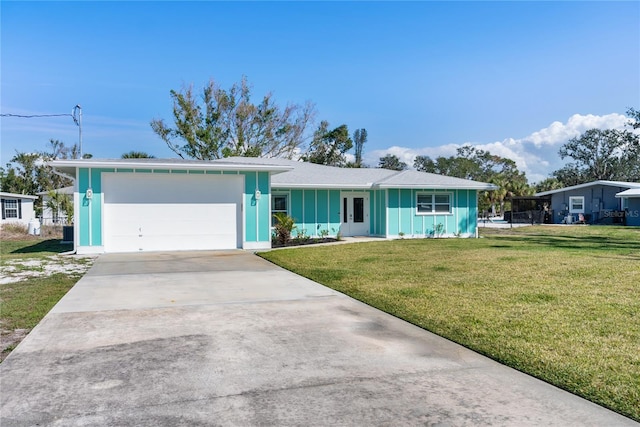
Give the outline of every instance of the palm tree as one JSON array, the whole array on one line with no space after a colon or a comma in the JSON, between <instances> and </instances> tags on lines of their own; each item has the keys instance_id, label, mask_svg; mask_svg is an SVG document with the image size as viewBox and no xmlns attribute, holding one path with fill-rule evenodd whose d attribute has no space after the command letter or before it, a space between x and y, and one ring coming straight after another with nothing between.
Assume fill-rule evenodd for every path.
<instances>
[{"instance_id":1,"label":"palm tree","mask_svg":"<svg viewBox=\"0 0 640 427\"><path fill-rule=\"evenodd\" d=\"M145 152L139 151L133 151L133 150L126 153L122 154L121 158L123 159L142 158L154 158L156 157Z\"/></svg>"}]
</instances>

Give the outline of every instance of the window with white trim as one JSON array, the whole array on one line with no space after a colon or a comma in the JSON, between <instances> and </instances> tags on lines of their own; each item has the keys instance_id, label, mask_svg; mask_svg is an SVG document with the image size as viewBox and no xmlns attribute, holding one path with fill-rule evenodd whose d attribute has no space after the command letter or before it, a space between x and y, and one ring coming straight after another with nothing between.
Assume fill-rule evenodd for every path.
<instances>
[{"instance_id":1,"label":"window with white trim","mask_svg":"<svg viewBox=\"0 0 640 427\"><path fill-rule=\"evenodd\" d=\"M584 213L585 211L584 200L584 196L573 196L569 198L569 212L572 213Z\"/></svg>"},{"instance_id":2,"label":"window with white trim","mask_svg":"<svg viewBox=\"0 0 640 427\"><path fill-rule=\"evenodd\" d=\"M272 226L276 225L276 220L273 215L280 212L288 215L288 205L289 207L288 198L288 194L272 194L271 212L272 220Z\"/></svg>"},{"instance_id":3,"label":"window with white trim","mask_svg":"<svg viewBox=\"0 0 640 427\"><path fill-rule=\"evenodd\" d=\"M451 193L416 193L416 214L419 215L442 214L449 214L452 212L451 199Z\"/></svg>"},{"instance_id":4,"label":"window with white trim","mask_svg":"<svg viewBox=\"0 0 640 427\"><path fill-rule=\"evenodd\" d=\"M625 211L624 210L629 208L629 201L627 197L622 197L621 200L621 210Z\"/></svg>"},{"instance_id":5,"label":"window with white trim","mask_svg":"<svg viewBox=\"0 0 640 427\"><path fill-rule=\"evenodd\" d=\"M18 208L18 200L6 199L3 201L4 213L3 218L8 219L19 219Z\"/></svg>"}]
</instances>

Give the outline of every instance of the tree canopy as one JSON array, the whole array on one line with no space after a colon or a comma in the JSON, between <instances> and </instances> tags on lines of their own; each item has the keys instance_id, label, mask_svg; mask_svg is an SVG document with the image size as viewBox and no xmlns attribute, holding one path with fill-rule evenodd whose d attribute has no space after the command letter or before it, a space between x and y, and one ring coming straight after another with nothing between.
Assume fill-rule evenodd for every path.
<instances>
[{"instance_id":1,"label":"tree canopy","mask_svg":"<svg viewBox=\"0 0 640 427\"><path fill-rule=\"evenodd\" d=\"M50 149L46 151L29 153L17 152L5 168L0 168L0 191L22 194L34 195L40 192L53 190L72 185L72 180L54 173L52 168L46 164L47 161L59 159L77 159L79 155L79 149L77 145L67 146L59 140L50 139ZM41 200L36 198L35 205L37 213L41 212ZM91 154L86 154L82 158L90 158Z\"/></svg>"},{"instance_id":2,"label":"tree canopy","mask_svg":"<svg viewBox=\"0 0 640 427\"><path fill-rule=\"evenodd\" d=\"M345 153L353 147L353 142L349 135L348 127L344 124L337 127L329 131L329 123L326 121L322 121L314 134L312 141L306 154L302 156L302 160L313 163L331 166L344 167L347 163Z\"/></svg>"},{"instance_id":3,"label":"tree canopy","mask_svg":"<svg viewBox=\"0 0 640 427\"><path fill-rule=\"evenodd\" d=\"M315 108L310 102L304 105L288 104L284 107L276 105L271 93L267 93L257 105L251 101L251 88L244 76L239 83L234 83L229 90L223 89L212 80L204 87L200 99L195 95L192 87L184 88L180 91L171 90L175 127L171 127L162 119L153 119L150 124L153 130L178 156L203 160L209 160L232 156L261 157L282 157L291 158L299 149L304 141L305 131L315 114Z\"/></svg>"},{"instance_id":4,"label":"tree canopy","mask_svg":"<svg viewBox=\"0 0 640 427\"><path fill-rule=\"evenodd\" d=\"M127 152L122 154L121 157L122 159L141 158L154 158L156 157L145 152L132 150L132 151Z\"/></svg>"},{"instance_id":5,"label":"tree canopy","mask_svg":"<svg viewBox=\"0 0 640 427\"><path fill-rule=\"evenodd\" d=\"M640 137L637 133L628 129L589 129L578 137L572 138L560 148L559 154L562 159L568 158L573 160L562 168L553 172L553 176L565 186L570 186L597 180L640 181ZM633 130L640 127L639 113L631 108L627 113L632 117L628 124Z\"/></svg>"},{"instance_id":6,"label":"tree canopy","mask_svg":"<svg viewBox=\"0 0 640 427\"><path fill-rule=\"evenodd\" d=\"M400 171L405 170L409 167L406 163L401 161L397 155L388 154L380 158L379 161L378 168L393 170Z\"/></svg>"},{"instance_id":7,"label":"tree canopy","mask_svg":"<svg viewBox=\"0 0 640 427\"><path fill-rule=\"evenodd\" d=\"M356 129L353 135L353 139L355 147L355 161L348 166L359 168L363 167L362 160L363 149L364 145L367 141L368 135L366 129L362 128L363 129Z\"/></svg>"}]
</instances>

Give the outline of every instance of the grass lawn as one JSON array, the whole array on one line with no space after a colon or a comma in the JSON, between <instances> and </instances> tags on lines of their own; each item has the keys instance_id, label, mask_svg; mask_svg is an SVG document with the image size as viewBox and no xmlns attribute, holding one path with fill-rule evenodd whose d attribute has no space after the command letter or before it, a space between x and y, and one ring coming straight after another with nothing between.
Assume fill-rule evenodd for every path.
<instances>
[{"instance_id":1,"label":"grass lawn","mask_svg":"<svg viewBox=\"0 0 640 427\"><path fill-rule=\"evenodd\" d=\"M634 419L640 421L640 228L579 226L571 227L538 226L513 229L480 229L482 239L436 239L402 240L278 250L259 254L268 260L497 360Z\"/></svg>"},{"instance_id":2,"label":"grass lawn","mask_svg":"<svg viewBox=\"0 0 640 427\"><path fill-rule=\"evenodd\" d=\"M16 282L0 284L0 330L2 341L0 360L4 359L23 337L35 326L81 277L83 273L69 272L25 278ZM0 265L4 267L10 264L35 261L52 262L49 257L73 249L73 245L61 245L58 238L47 240L31 238L20 240L1 241L0 249L1 260ZM73 263L87 264L87 269L91 261L87 259L76 259ZM20 269L38 270L38 266L28 266Z\"/></svg>"}]
</instances>

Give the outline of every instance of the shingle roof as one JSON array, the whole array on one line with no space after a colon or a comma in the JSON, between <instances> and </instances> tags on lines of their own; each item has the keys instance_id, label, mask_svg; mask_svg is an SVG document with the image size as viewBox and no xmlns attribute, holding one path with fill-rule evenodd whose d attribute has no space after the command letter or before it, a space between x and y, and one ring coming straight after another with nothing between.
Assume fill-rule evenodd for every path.
<instances>
[{"instance_id":1,"label":"shingle roof","mask_svg":"<svg viewBox=\"0 0 640 427\"><path fill-rule=\"evenodd\" d=\"M411 170L397 171L375 168L341 168L279 158L262 158L232 157L208 161L184 159L158 159L154 158L128 159L94 159L60 160L52 161L51 165L68 174L75 173L75 167L159 168L216 169L263 170L272 172L272 187L361 189L372 188L462 189L491 190L497 188L491 184Z\"/></svg>"},{"instance_id":2,"label":"shingle roof","mask_svg":"<svg viewBox=\"0 0 640 427\"><path fill-rule=\"evenodd\" d=\"M573 186L566 187L558 189L541 192L534 194L537 196L541 196L554 194L566 191L574 190L588 187L598 185L617 187L636 188L640 188L640 183L619 181L599 180Z\"/></svg>"},{"instance_id":3,"label":"shingle roof","mask_svg":"<svg viewBox=\"0 0 640 427\"><path fill-rule=\"evenodd\" d=\"M214 162L245 163L286 166L291 167L291 170L272 177L272 186L276 188L280 187L297 188L351 188L355 189L374 188L434 188L490 190L496 188L491 184L411 170L397 171L375 168L342 168L277 158L252 158L235 157L218 160Z\"/></svg>"},{"instance_id":4,"label":"shingle roof","mask_svg":"<svg viewBox=\"0 0 640 427\"><path fill-rule=\"evenodd\" d=\"M632 188L627 190L626 190L616 194L616 197L620 197L619 198L623 197L640 198L640 188Z\"/></svg>"}]
</instances>

